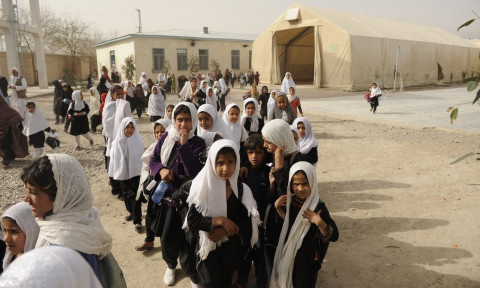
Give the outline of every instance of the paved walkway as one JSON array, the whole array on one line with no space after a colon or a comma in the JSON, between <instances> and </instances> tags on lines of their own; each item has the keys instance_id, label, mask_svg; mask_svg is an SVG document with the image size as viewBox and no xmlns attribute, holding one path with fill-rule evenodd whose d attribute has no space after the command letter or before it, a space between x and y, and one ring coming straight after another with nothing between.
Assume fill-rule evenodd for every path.
<instances>
[{"instance_id":1,"label":"paved walkway","mask_svg":"<svg viewBox=\"0 0 480 288\"><path fill-rule=\"evenodd\" d=\"M356 120L406 124L422 127L440 127L448 129L454 129L472 131L480 133L480 105L470 105L475 96L475 92L467 92L465 87L458 88L405 92L385 94L385 99L381 101L376 114L369 112L370 106L363 98L364 94L331 98L315 99L302 99L302 109L309 114L314 111L348 118ZM462 103L467 103L459 107L459 114L453 126L450 123L449 113L445 112L447 108Z\"/></svg>"}]
</instances>

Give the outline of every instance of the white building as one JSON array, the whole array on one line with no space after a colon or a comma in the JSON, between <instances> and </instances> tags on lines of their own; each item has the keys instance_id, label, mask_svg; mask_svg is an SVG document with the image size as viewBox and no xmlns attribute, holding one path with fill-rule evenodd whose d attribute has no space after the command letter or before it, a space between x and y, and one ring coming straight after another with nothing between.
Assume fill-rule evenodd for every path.
<instances>
[{"instance_id":1,"label":"white building","mask_svg":"<svg viewBox=\"0 0 480 288\"><path fill-rule=\"evenodd\" d=\"M130 34L109 40L95 45L99 72L102 66L107 66L110 74L113 63L121 75L122 80L126 78L122 69L126 57L133 55L135 59L136 75L137 80L142 71L155 81L157 76L166 66L170 66L169 72L177 77L182 74L188 76L190 72L187 64L191 56L199 57L200 67L200 73L205 74L210 71L210 61L214 59L219 63L222 74L226 68L233 69L237 74L251 70L252 44L257 36L253 35L215 32L208 31L208 27L204 27L203 31L170 30L158 32L154 34Z\"/></svg>"}]
</instances>

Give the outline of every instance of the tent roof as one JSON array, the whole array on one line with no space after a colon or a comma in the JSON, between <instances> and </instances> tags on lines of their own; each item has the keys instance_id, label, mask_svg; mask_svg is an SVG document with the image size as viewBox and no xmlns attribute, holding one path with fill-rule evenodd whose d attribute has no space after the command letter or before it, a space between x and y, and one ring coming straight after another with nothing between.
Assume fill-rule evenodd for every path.
<instances>
[{"instance_id":1,"label":"tent roof","mask_svg":"<svg viewBox=\"0 0 480 288\"><path fill-rule=\"evenodd\" d=\"M360 36L380 38L405 40L434 43L467 47L476 47L473 43L461 37L440 28L421 25L405 22L372 17L366 15L356 14L314 7L305 6L295 3L289 7L289 10L293 8L300 8L300 17L303 17L302 10L305 9L313 15L318 16L319 20L327 21L353 36ZM285 21L288 10L276 20L276 23ZM273 23L272 28L276 25Z\"/></svg>"}]
</instances>

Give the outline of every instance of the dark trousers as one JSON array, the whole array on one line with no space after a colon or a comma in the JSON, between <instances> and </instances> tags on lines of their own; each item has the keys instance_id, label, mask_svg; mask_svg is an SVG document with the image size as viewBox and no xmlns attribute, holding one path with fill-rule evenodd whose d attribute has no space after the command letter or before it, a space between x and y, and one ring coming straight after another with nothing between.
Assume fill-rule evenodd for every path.
<instances>
[{"instance_id":1,"label":"dark trousers","mask_svg":"<svg viewBox=\"0 0 480 288\"><path fill-rule=\"evenodd\" d=\"M147 212L145 217L146 235L145 242L154 242L155 238L155 233L151 228L151 226L158 213L158 204L154 203L150 196L149 195L149 200L147 205Z\"/></svg>"},{"instance_id":2,"label":"dark trousers","mask_svg":"<svg viewBox=\"0 0 480 288\"><path fill-rule=\"evenodd\" d=\"M241 260L240 264L238 268L238 282L244 287L246 287L251 267L252 260L255 266L255 275L257 279L257 288L263 287L267 287L268 278L267 273L265 256L263 247L259 248L256 244L252 249L249 245L246 245L241 248L244 251L244 255Z\"/></svg>"},{"instance_id":3,"label":"dark trousers","mask_svg":"<svg viewBox=\"0 0 480 288\"><path fill-rule=\"evenodd\" d=\"M163 116L154 116L150 115L150 122L154 122L163 118Z\"/></svg>"},{"instance_id":4,"label":"dark trousers","mask_svg":"<svg viewBox=\"0 0 480 288\"><path fill-rule=\"evenodd\" d=\"M224 94L222 94L219 100L221 101L219 101L220 103L220 109L221 111L225 111L226 105L225 106L225 101L226 95Z\"/></svg>"},{"instance_id":5,"label":"dark trousers","mask_svg":"<svg viewBox=\"0 0 480 288\"><path fill-rule=\"evenodd\" d=\"M379 105L378 98L379 97L373 97L371 98L370 99L370 103L371 107L373 110L374 113Z\"/></svg>"},{"instance_id":6,"label":"dark trousers","mask_svg":"<svg viewBox=\"0 0 480 288\"><path fill-rule=\"evenodd\" d=\"M11 127L9 127L8 130L7 134L3 141L0 142L0 149L3 150L3 159L2 164L6 165L10 164L15 158L15 155L12 148L13 142L13 136Z\"/></svg>"},{"instance_id":7,"label":"dark trousers","mask_svg":"<svg viewBox=\"0 0 480 288\"><path fill-rule=\"evenodd\" d=\"M121 190L122 196L123 194L125 206L127 211L133 215L133 224L141 224L142 220L141 204L141 200L136 200L136 192L139 184L140 176L137 176L127 180L118 181L120 184Z\"/></svg>"}]
</instances>

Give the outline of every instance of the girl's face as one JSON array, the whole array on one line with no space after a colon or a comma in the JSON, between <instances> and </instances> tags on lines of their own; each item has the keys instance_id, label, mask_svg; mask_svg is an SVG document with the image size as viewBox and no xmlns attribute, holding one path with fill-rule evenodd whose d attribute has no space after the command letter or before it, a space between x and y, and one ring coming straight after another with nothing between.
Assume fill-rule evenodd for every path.
<instances>
[{"instance_id":1,"label":"girl's face","mask_svg":"<svg viewBox=\"0 0 480 288\"><path fill-rule=\"evenodd\" d=\"M177 115L176 114L175 123L176 128L178 131L185 130L189 133L192 129L192 119L190 114L184 112Z\"/></svg>"},{"instance_id":2,"label":"girl's face","mask_svg":"<svg viewBox=\"0 0 480 288\"><path fill-rule=\"evenodd\" d=\"M27 192L24 199L25 202L28 202L31 207L32 213L35 217L40 218L44 218L47 214L53 210L53 202L50 198L47 193L43 192L27 183L26 185L27 189Z\"/></svg>"},{"instance_id":3,"label":"girl's face","mask_svg":"<svg viewBox=\"0 0 480 288\"><path fill-rule=\"evenodd\" d=\"M274 153L276 150L278 146L269 141L263 136L262 137L264 141L264 146L267 150L267 152L272 153Z\"/></svg>"},{"instance_id":4,"label":"girl's face","mask_svg":"<svg viewBox=\"0 0 480 288\"><path fill-rule=\"evenodd\" d=\"M193 89L194 90L195 90L197 86L197 82L194 77L194 80L193 80L190 82L191 86Z\"/></svg>"},{"instance_id":5,"label":"girl's face","mask_svg":"<svg viewBox=\"0 0 480 288\"><path fill-rule=\"evenodd\" d=\"M298 134L294 131L292 130L293 137L296 145L298 145Z\"/></svg>"},{"instance_id":6,"label":"girl's face","mask_svg":"<svg viewBox=\"0 0 480 288\"><path fill-rule=\"evenodd\" d=\"M308 197L311 191L311 190L307 177L301 173L297 173L293 175L291 182L291 187L292 187L295 194L299 199L303 201L304 200Z\"/></svg>"},{"instance_id":7,"label":"girl's face","mask_svg":"<svg viewBox=\"0 0 480 288\"><path fill-rule=\"evenodd\" d=\"M114 100L123 99L125 94L124 93L123 89L116 89L113 94L112 97Z\"/></svg>"},{"instance_id":8,"label":"girl's face","mask_svg":"<svg viewBox=\"0 0 480 288\"><path fill-rule=\"evenodd\" d=\"M94 93L91 89L90 91L90 95L93 96L94 96Z\"/></svg>"},{"instance_id":9,"label":"girl's face","mask_svg":"<svg viewBox=\"0 0 480 288\"><path fill-rule=\"evenodd\" d=\"M376 86L378 85L374 84L372 86L374 89L378 87Z\"/></svg>"},{"instance_id":10,"label":"girl's face","mask_svg":"<svg viewBox=\"0 0 480 288\"><path fill-rule=\"evenodd\" d=\"M274 92L272 93L271 94L271 98L275 99L276 95L276 93Z\"/></svg>"},{"instance_id":11,"label":"girl's face","mask_svg":"<svg viewBox=\"0 0 480 288\"><path fill-rule=\"evenodd\" d=\"M216 160L215 165L215 169L216 173L221 179L226 180L230 179L231 178L235 171L236 165L236 158L234 154L230 153L226 153L224 154L218 154Z\"/></svg>"},{"instance_id":12,"label":"girl's face","mask_svg":"<svg viewBox=\"0 0 480 288\"><path fill-rule=\"evenodd\" d=\"M256 110L255 107L254 103L250 102L245 106L246 114L249 116L253 116Z\"/></svg>"},{"instance_id":13,"label":"girl's face","mask_svg":"<svg viewBox=\"0 0 480 288\"><path fill-rule=\"evenodd\" d=\"M129 81L127 84L127 87L131 87L132 85L131 81L130 83Z\"/></svg>"},{"instance_id":14,"label":"girl's face","mask_svg":"<svg viewBox=\"0 0 480 288\"><path fill-rule=\"evenodd\" d=\"M167 116L170 120L172 117L172 112L174 107L171 107L167 108L166 114L167 112Z\"/></svg>"},{"instance_id":15,"label":"girl's face","mask_svg":"<svg viewBox=\"0 0 480 288\"><path fill-rule=\"evenodd\" d=\"M232 107L228 112L228 118L231 123L236 123L238 121L240 112L238 108L236 107Z\"/></svg>"},{"instance_id":16,"label":"girl's face","mask_svg":"<svg viewBox=\"0 0 480 288\"><path fill-rule=\"evenodd\" d=\"M268 87L267 89L266 87L262 89L262 93L268 93Z\"/></svg>"},{"instance_id":17,"label":"girl's face","mask_svg":"<svg viewBox=\"0 0 480 288\"><path fill-rule=\"evenodd\" d=\"M153 87L152 92L154 94L158 94L158 91L156 87Z\"/></svg>"},{"instance_id":18,"label":"girl's face","mask_svg":"<svg viewBox=\"0 0 480 288\"><path fill-rule=\"evenodd\" d=\"M63 90L66 91L68 90L68 87L66 86L62 86Z\"/></svg>"},{"instance_id":19,"label":"girl's face","mask_svg":"<svg viewBox=\"0 0 480 288\"><path fill-rule=\"evenodd\" d=\"M304 138L306 134L305 124L301 122L300 121L297 125L297 129L299 133L299 137L302 138Z\"/></svg>"},{"instance_id":20,"label":"girl's face","mask_svg":"<svg viewBox=\"0 0 480 288\"><path fill-rule=\"evenodd\" d=\"M129 123L124 129L124 133L126 137L130 137L134 134L135 130L134 124L133 123Z\"/></svg>"},{"instance_id":21,"label":"girl's face","mask_svg":"<svg viewBox=\"0 0 480 288\"><path fill-rule=\"evenodd\" d=\"M142 91L143 90L141 86L137 86L136 89L138 91Z\"/></svg>"},{"instance_id":22,"label":"girl's face","mask_svg":"<svg viewBox=\"0 0 480 288\"><path fill-rule=\"evenodd\" d=\"M251 87L252 91L256 92L257 90L257 89L256 85L252 85Z\"/></svg>"},{"instance_id":23,"label":"girl's face","mask_svg":"<svg viewBox=\"0 0 480 288\"><path fill-rule=\"evenodd\" d=\"M30 105L26 107L29 113L33 114L35 111L35 109L36 107L32 105Z\"/></svg>"},{"instance_id":24,"label":"girl's face","mask_svg":"<svg viewBox=\"0 0 480 288\"><path fill-rule=\"evenodd\" d=\"M290 79L291 75L290 77L290 74L286 74L286 79Z\"/></svg>"},{"instance_id":25,"label":"girl's face","mask_svg":"<svg viewBox=\"0 0 480 288\"><path fill-rule=\"evenodd\" d=\"M292 87L290 87L289 90L289 94L291 95L295 95L295 89Z\"/></svg>"},{"instance_id":26,"label":"girl's face","mask_svg":"<svg viewBox=\"0 0 480 288\"><path fill-rule=\"evenodd\" d=\"M24 247L26 240L26 236L18 224L11 220L7 218L2 218L2 227L4 234L4 241L7 246L8 251L15 256L21 255L23 253Z\"/></svg>"},{"instance_id":27,"label":"girl's face","mask_svg":"<svg viewBox=\"0 0 480 288\"><path fill-rule=\"evenodd\" d=\"M207 85L206 82L203 82L202 84L202 88L206 88Z\"/></svg>"},{"instance_id":28,"label":"girl's face","mask_svg":"<svg viewBox=\"0 0 480 288\"><path fill-rule=\"evenodd\" d=\"M213 90L211 89L208 90L208 95L209 97L213 96Z\"/></svg>"},{"instance_id":29,"label":"girl's face","mask_svg":"<svg viewBox=\"0 0 480 288\"><path fill-rule=\"evenodd\" d=\"M280 108L278 109L284 110L287 106L287 99L284 97L278 97L277 100L277 106Z\"/></svg>"},{"instance_id":30,"label":"girl's face","mask_svg":"<svg viewBox=\"0 0 480 288\"><path fill-rule=\"evenodd\" d=\"M165 132L166 131L165 127L162 126L164 125L157 125L154 130L155 136L155 137L157 140L161 138Z\"/></svg>"},{"instance_id":31,"label":"girl's face","mask_svg":"<svg viewBox=\"0 0 480 288\"><path fill-rule=\"evenodd\" d=\"M208 113L204 112L200 112L198 115L198 120L200 125L202 129L206 130L210 130L210 129L213 125L213 119Z\"/></svg>"}]
</instances>

